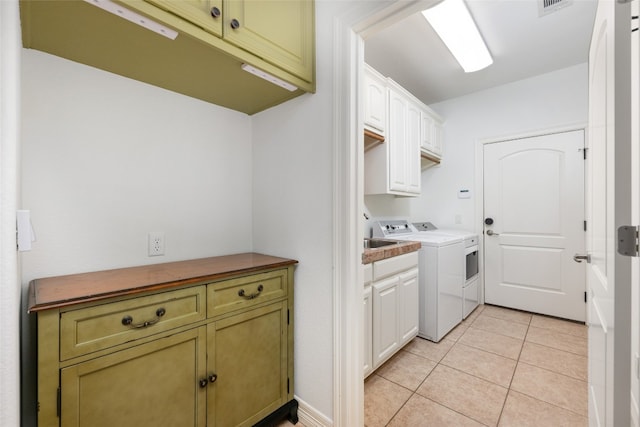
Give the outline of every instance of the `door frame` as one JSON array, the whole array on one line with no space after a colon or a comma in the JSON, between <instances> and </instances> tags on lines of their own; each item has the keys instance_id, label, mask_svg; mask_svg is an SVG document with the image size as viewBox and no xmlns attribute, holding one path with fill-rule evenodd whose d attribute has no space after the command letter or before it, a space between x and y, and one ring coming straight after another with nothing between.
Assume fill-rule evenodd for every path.
<instances>
[{"instance_id":1,"label":"door frame","mask_svg":"<svg viewBox=\"0 0 640 427\"><path fill-rule=\"evenodd\" d=\"M385 0L373 2L354 2L352 7L334 19L333 34L333 158L334 173L333 190L333 346L334 350L333 369L333 426L364 426L364 382L362 361L363 303L363 287L353 284L362 283L361 258L363 252L362 241L364 237L364 128L363 124L364 110L361 87L364 75L364 40L367 36L412 14L435 4L438 0Z\"/></svg>"},{"instance_id":2,"label":"door frame","mask_svg":"<svg viewBox=\"0 0 640 427\"><path fill-rule=\"evenodd\" d=\"M475 183L475 206L476 228L479 239L479 247L484 248L484 226L483 222L484 216L484 147L488 144L503 142L525 138L536 137L559 133L582 130L585 136L585 146L586 142L588 129L586 122L555 127L503 136L485 138L477 140L475 147L475 164L476 168ZM485 303L484 249L479 252L479 276L480 298L481 303ZM585 215L587 213L583 208ZM586 290L586 281L584 285Z\"/></svg>"}]
</instances>

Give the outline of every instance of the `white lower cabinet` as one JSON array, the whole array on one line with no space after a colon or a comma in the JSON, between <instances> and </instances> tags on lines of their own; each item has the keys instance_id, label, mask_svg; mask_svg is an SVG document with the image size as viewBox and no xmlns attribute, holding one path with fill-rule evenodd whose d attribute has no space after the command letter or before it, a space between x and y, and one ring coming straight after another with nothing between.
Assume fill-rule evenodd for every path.
<instances>
[{"instance_id":1,"label":"white lower cabinet","mask_svg":"<svg viewBox=\"0 0 640 427\"><path fill-rule=\"evenodd\" d=\"M372 289L371 285L373 276L373 268L372 264L366 264L362 266L363 270L364 283L363 302L363 313L364 317L363 328L363 369L364 377L367 377L373 370L373 364L372 323L373 319L372 306Z\"/></svg>"},{"instance_id":2,"label":"white lower cabinet","mask_svg":"<svg viewBox=\"0 0 640 427\"><path fill-rule=\"evenodd\" d=\"M378 367L381 364L398 350L400 346L399 327L400 313L399 315L400 303L400 286L399 277L394 277L374 283L372 287L373 293L373 359L374 367Z\"/></svg>"},{"instance_id":3,"label":"white lower cabinet","mask_svg":"<svg viewBox=\"0 0 640 427\"><path fill-rule=\"evenodd\" d=\"M419 322L418 267L418 256L417 251L372 263L373 281L370 287L365 287L365 324L364 373L365 377L387 360L417 335ZM367 350L367 338L371 336L371 350ZM371 308L369 318L368 309L368 304ZM370 323L372 332L367 329ZM367 297L369 288L371 297ZM368 362L371 354L372 361Z\"/></svg>"},{"instance_id":4,"label":"white lower cabinet","mask_svg":"<svg viewBox=\"0 0 640 427\"><path fill-rule=\"evenodd\" d=\"M405 273L400 275L400 309L399 313L400 331L399 337L400 339L400 346L403 346L413 339L418 334L419 316L419 302L415 300L419 298L418 277L418 269L415 268Z\"/></svg>"},{"instance_id":5,"label":"white lower cabinet","mask_svg":"<svg viewBox=\"0 0 640 427\"><path fill-rule=\"evenodd\" d=\"M373 370L373 360L372 327L372 288L370 285L365 287L363 296L364 308L364 325L363 329L364 333L363 340L363 371L366 378Z\"/></svg>"}]
</instances>

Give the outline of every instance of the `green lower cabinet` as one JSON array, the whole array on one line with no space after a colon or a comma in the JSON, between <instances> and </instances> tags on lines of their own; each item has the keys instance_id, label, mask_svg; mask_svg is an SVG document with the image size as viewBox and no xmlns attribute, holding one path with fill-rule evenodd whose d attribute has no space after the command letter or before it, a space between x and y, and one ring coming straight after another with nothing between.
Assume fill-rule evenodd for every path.
<instances>
[{"instance_id":1,"label":"green lower cabinet","mask_svg":"<svg viewBox=\"0 0 640 427\"><path fill-rule=\"evenodd\" d=\"M274 426L285 417L296 423L298 405L294 398L293 327L293 265L239 274L165 290L85 302L38 312L38 427L227 427ZM182 277L189 268L199 268L201 261L170 264ZM138 274L138 269L122 269L122 280L130 280L128 274ZM96 276L89 274L85 280L94 284ZM216 268L215 257L210 262Z\"/></svg>"},{"instance_id":2,"label":"green lower cabinet","mask_svg":"<svg viewBox=\"0 0 640 427\"><path fill-rule=\"evenodd\" d=\"M206 389L199 386L198 378L205 378L206 356L206 327L199 327L184 332L72 366L61 370L61 425L65 427L86 426L96 427L185 426L206 426Z\"/></svg>"},{"instance_id":3,"label":"green lower cabinet","mask_svg":"<svg viewBox=\"0 0 640 427\"><path fill-rule=\"evenodd\" d=\"M208 361L208 371L215 373L217 378L213 387L209 387L207 396L208 404L207 425L216 427L249 426L253 425L286 403L288 399L287 314L287 302L279 302L207 325Z\"/></svg>"},{"instance_id":4,"label":"green lower cabinet","mask_svg":"<svg viewBox=\"0 0 640 427\"><path fill-rule=\"evenodd\" d=\"M61 370L61 420L64 427L87 426L95 427L186 426L230 427L251 426L288 402L287 302L279 302L180 333L69 367Z\"/></svg>"}]
</instances>

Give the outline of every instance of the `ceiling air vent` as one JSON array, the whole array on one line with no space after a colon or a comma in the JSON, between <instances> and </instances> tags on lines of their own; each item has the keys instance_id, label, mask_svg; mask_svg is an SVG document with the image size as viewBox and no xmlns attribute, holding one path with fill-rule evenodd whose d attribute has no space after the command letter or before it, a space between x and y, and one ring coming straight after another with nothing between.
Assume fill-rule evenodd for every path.
<instances>
[{"instance_id":1,"label":"ceiling air vent","mask_svg":"<svg viewBox=\"0 0 640 427\"><path fill-rule=\"evenodd\" d=\"M574 0L538 0L539 17L547 15L572 4Z\"/></svg>"}]
</instances>

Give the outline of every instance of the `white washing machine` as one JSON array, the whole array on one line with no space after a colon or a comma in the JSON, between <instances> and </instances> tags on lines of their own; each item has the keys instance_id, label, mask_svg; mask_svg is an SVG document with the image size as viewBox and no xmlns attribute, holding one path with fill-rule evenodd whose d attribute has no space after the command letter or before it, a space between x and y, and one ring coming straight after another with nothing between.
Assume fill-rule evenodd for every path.
<instances>
[{"instance_id":1,"label":"white washing machine","mask_svg":"<svg viewBox=\"0 0 640 427\"><path fill-rule=\"evenodd\" d=\"M464 247L462 237L442 234L419 233L405 220L376 221L373 226L372 237L400 240L419 241L423 245L418 253L419 257L419 312L420 318L418 336L436 342L440 341L446 334L462 321L463 305L463 297L462 293L465 273L464 256Z\"/></svg>"},{"instance_id":2,"label":"white washing machine","mask_svg":"<svg viewBox=\"0 0 640 427\"><path fill-rule=\"evenodd\" d=\"M435 227L432 223L424 221L411 224L417 232L422 232L434 234L441 234L462 237L464 245L465 271L465 277L462 294L463 302L463 320L479 305L480 298L479 275L479 255L478 234L469 231L456 229L442 229Z\"/></svg>"}]
</instances>

